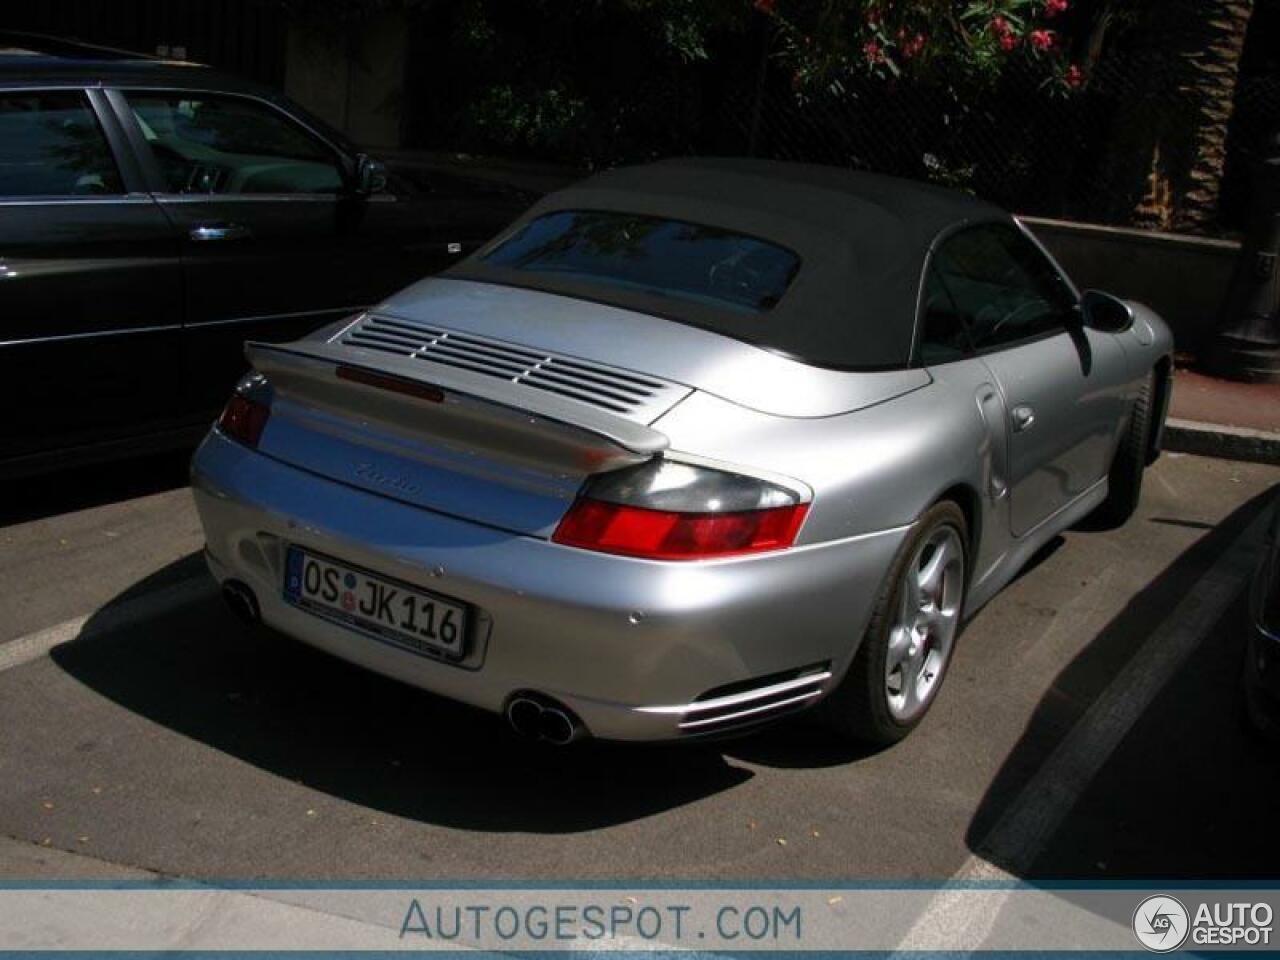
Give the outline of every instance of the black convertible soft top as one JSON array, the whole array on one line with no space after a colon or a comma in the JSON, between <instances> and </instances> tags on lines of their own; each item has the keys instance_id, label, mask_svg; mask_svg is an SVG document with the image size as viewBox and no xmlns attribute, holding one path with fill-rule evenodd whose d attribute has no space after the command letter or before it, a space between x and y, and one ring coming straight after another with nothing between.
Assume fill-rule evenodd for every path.
<instances>
[{"instance_id":1,"label":"black convertible soft top","mask_svg":"<svg viewBox=\"0 0 1280 960\"><path fill-rule=\"evenodd\" d=\"M876 369L905 366L910 362L920 280L928 250L939 233L955 225L979 221L1010 221L1008 214L975 198L929 184L838 168L750 159L682 159L608 171L549 195L526 212L502 237L447 272L450 276L531 288L607 303L710 329L817 365L847 369ZM777 306L766 313L749 315L633 290L621 289L554 274L508 268L484 262L485 255L531 221L555 211L616 211L715 227L766 240L794 251L801 260L800 270Z\"/></svg>"}]
</instances>

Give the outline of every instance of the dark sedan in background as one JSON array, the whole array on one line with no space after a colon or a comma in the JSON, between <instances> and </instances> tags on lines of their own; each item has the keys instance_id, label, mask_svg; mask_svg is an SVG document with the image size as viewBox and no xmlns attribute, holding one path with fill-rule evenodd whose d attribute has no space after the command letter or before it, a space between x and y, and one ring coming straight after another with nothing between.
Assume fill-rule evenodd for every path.
<instances>
[{"instance_id":1,"label":"dark sedan in background","mask_svg":"<svg viewBox=\"0 0 1280 960\"><path fill-rule=\"evenodd\" d=\"M1260 731L1280 739L1280 496L1278 494L1265 547L1256 570L1250 594L1250 627L1244 674L1246 704L1249 718Z\"/></svg>"},{"instance_id":2,"label":"dark sedan in background","mask_svg":"<svg viewBox=\"0 0 1280 960\"><path fill-rule=\"evenodd\" d=\"M31 36L0 33L0 382L14 403L0 428L0 475L17 476L58 464L197 439L245 366L241 346L246 339L286 340L364 306L476 249L535 199L508 188L433 172L389 171L282 96L269 89L198 66Z\"/></svg>"}]
</instances>

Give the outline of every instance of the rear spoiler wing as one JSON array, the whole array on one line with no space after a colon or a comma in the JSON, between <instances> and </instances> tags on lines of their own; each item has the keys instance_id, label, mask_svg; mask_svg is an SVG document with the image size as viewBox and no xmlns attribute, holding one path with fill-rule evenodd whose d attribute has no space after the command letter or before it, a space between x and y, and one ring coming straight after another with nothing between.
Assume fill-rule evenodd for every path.
<instances>
[{"instance_id":1,"label":"rear spoiler wing","mask_svg":"<svg viewBox=\"0 0 1280 960\"><path fill-rule=\"evenodd\" d=\"M574 471L596 472L646 460L668 448L668 436L646 425L574 400L423 359L387 355L347 345L302 340L284 344L246 342L245 353L252 367L266 377L278 393L350 415L352 396L361 396L361 414L402 429L424 431L448 440Z\"/></svg>"}]
</instances>

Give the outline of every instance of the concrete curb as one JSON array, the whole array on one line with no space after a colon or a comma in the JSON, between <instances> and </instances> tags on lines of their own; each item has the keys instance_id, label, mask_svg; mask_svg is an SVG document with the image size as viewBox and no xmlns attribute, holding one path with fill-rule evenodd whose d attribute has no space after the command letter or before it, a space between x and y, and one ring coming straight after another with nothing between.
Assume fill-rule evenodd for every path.
<instances>
[{"instance_id":1,"label":"concrete curb","mask_svg":"<svg viewBox=\"0 0 1280 960\"><path fill-rule=\"evenodd\" d=\"M1189 453L1215 457L1280 465L1280 433L1271 432L1177 419L1168 419L1165 425L1162 444L1164 450Z\"/></svg>"}]
</instances>

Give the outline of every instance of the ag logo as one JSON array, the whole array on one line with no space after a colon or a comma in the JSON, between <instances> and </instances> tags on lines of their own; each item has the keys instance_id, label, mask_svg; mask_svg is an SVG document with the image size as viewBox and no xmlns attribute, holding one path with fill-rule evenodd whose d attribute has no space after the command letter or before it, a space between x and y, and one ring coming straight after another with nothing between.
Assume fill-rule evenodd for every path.
<instances>
[{"instance_id":1,"label":"ag logo","mask_svg":"<svg viewBox=\"0 0 1280 960\"><path fill-rule=\"evenodd\" d=\"M1189 931L1189 914L1181 902L1167 895L1157 895L1148 898L1140 903L1133 916L1132 924L1135 935L1141 944L1151 951L1163 953L1177 949L1185 940Z\"/></svg>"}]
</instances>

